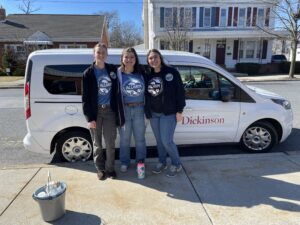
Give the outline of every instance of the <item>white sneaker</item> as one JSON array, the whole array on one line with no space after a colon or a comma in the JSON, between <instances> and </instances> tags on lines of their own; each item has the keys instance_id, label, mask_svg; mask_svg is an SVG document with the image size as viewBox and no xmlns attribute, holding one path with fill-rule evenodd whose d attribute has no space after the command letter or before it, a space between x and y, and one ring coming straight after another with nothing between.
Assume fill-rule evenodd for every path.
<instances>
[{"instance_id":1,"label":"white sneaker","mask_svg":"<svg viewBox=\"0 0 300 225\"><path fill-rule=\"evenodd\" d=\"M169 170L166 175L168 177L174 177L182 170L182 166L180 165L177 166L171 165Z\"/></svg>"},{"instance_id":2,"label":"white sneaker","mask_svg":"<svg viewBox=\"0 0 300 225\"><path fill-rule=\"evenodd\" d=\"M128 166L126 165L121 165L120 170L122 172L127 172L128 168Z\"/></svg>"},{"instance_id":3,"label":"white sneaker","mask_svg":"<svg viewBox=\"0 0 300 225\"><path fill-rule=\"evenodd\" d=\"M163 170L167 169L167 165L166 164L158 163L152 170L153 173L158 174L162 172Z\"/></svg>"}]
</instances>

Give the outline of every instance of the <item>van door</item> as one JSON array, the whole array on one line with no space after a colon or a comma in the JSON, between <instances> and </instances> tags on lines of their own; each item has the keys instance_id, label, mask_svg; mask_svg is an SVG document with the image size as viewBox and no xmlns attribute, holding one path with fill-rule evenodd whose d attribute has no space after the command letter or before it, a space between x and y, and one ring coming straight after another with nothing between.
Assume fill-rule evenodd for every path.
<instances>
[{"instance_id":1,"label":"van door","mask_svg":"<svg viewBox=\"0 0 300 225\"><path fill-rule=\"evenodd\" d=\"M184 114L183 121L177 125L175 137L177 144L217 143L226 142L232 142L237 132L240 114L240 104L236 86L227 79L216 72L210 69L202 67L184 66L177 67L182 78L186 92L186 106L184 110ZM231 96L231 100L227 102L221 101L220 90L230 92Z\"/></svg>"}]
</instances>

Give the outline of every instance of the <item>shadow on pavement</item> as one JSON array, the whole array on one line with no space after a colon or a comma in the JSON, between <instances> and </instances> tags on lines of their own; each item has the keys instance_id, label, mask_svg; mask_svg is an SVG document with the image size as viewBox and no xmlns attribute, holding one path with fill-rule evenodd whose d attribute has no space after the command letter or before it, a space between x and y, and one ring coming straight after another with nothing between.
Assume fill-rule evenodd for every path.
<instances>
[{"instance_id":1,"label":"shadow on pavement","mask_svg":"<svg viewBox=\"0 0 300 225\"><path fill-rule=\"evenodd\" d=\"M47 222L50 224L57 225L63 225L67 224L78 225L86 224L93 225L101 225L103 221L97 216L90 214L83 213L67 210L66 209L66 214L62 217L61 218L51 222Z\"/></svg>"}]
</instances>

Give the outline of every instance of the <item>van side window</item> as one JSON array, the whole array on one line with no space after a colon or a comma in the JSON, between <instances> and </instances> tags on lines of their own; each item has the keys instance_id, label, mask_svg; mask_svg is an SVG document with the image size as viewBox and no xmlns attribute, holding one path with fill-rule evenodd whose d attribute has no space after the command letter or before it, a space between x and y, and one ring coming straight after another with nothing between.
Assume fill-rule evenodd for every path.
<instances>
[{"instance_id":1,"label":"van side window","mask_svg":"<svg viewBox=\"0 0 300 225\"><path fill-rule=\"evenodd\" d=\"M206 68L201 67L185 66L176 66L181 75L181 76L184 86L186 93L186 99L205 100L217 100L212 94L219 90L218 75L216 72Z\"/></svg>"},{"instance_id":2,"label":"van side window","mask_svg":"<svg viewBox=\"0 0 300 225\"><path fill-rule=\"evenodd\" d=\"M44 71L43 80L44 86L49 93L57 95L81 95L82 93L82 78L84 70L90 65L49 65L44 67Z\"/></svg>"},{"instance_id":3,"label":"van side window","mask_svg":"<svg viewBox=\"0 0 300 225\"><path fill-rule=\"evenodd\" d=\"M186 99L203 100L220 100L220 90L229 92L232 96L231 101L240 101L240 95L239 88L234 84L226 78L214 71L210 69L202 67L188 66L175 66L180 73L184 86L186 93Z\"/></svg>"}]
</instances>

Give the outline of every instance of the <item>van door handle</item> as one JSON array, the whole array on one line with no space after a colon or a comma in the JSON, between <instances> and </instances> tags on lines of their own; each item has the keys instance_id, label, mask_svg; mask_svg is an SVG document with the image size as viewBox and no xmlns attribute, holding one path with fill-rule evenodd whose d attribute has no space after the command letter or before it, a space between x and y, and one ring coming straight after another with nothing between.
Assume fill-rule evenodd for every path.
<instances>
[{"instance_id":1,"label":"van door handle","mask_svg":"<svg viewBox=\"0 0 300 225\"><path fill-rule=\"evenodd\" d=\"M186 107L185 109L184 107L184 111L190 111L194 110L190 107Z\"/></svg>"}]
</instances>

